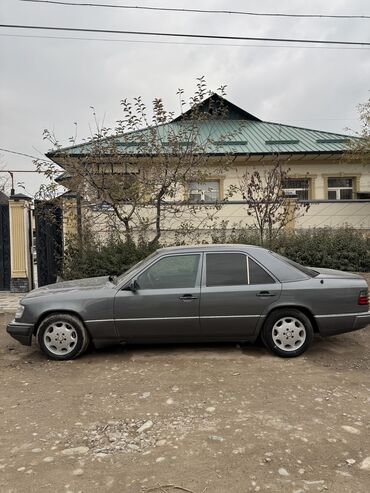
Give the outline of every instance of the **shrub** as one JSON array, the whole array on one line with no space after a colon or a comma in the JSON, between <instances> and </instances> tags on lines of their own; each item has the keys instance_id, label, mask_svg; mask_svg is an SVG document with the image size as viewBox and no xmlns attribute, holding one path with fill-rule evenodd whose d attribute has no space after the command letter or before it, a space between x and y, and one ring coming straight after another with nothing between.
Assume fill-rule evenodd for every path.
<instances>
[{"instance_id":1,"label":"shrub","mask_svg":"<svg viewBox=\"0 0 370 493\"><path fill-rule=\"evenodd\" d=\"M287 257L304 265L315 267L324 267L349 271L364 272L370 271L370 238L359 231L349 228L334 229L328 228L321 229L302 230L294 232L280 232L270 245L271 249ZM68 247L64 254L61 276L65 280L116 274L120 274L158 248L160 245L151 245L143 239L138 241L126 240L113 235L104 242L98 239L90 232L85 232L81 241L76 237L68 238ZM254 245L260 245L259 234L254 229L240 229L229 232L225 229L213 233L212 243L238 243Z\"/></svg>"},{"instance_id":2,"label":"shrub","mask_svg":"<svg viewBox=\"0 0 370 493\"><path fill-rule=\"evenodd\" d=\"M281 232L273 240L270 245L271 249L295 261L307 266L312 266L321 267L351 271L363 272L370 271L370 238L361 232L348 227L338 229L326 228L306 230L299 230L295 232ZM248 244L253 245L259 245L260 243L258 235L256 231L249 229L244 229L235 231L228 235L225 241L225 235L219 235L223 242ZM217 238L213 237L213 242L218 243Z\"/></svg>"},{"instance_id":3,"label":"shrub","mask_svg":"<svg viewBox=\"0 0 370 493\"><path fill-rule=\"evenodd\" d=\"M68 237L68 246L64 254L63 262L60 274L62 278L66 280L109 275L118 275L122 273L131 266L144 258L158 248L158 245L151 246L143 240L136 242L129 240L124 240L113 235L104 242L98 239L90 232L85 232L81 240L76 236Z\"/></svg>"}]
</instances>

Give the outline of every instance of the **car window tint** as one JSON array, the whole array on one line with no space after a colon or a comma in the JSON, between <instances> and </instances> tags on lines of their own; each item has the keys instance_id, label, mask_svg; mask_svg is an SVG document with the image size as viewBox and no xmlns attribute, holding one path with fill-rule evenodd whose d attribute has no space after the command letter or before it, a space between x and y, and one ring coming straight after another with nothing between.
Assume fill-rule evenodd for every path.
<instances>
[{"instance_id":1,"label":"car window tint","mask_svg":"<svg viewBox=\"0 0 370 493\"><path fill-rule=\"evenodd\" d=\"M140 289L159 289L182 288L190 288L195 287L200 255L177 255L163 258L150 267L142 274L138 277L137 281Z\"/></svg>"},{"instance_id":2,"label":"car window tint","mask_svg":"<svg viewBox=\"0 0 370 493\"><path fill-rule=\"evenodd\" d=\"M244 254L234 253L216 253L214 254L207 254L206 259L206 282L207 286L219 286L242 285L248 284L247 273L247 266L246 257Z\"/></svg>"},{"instance_id":3,"label":"car window tint","mask_svg":"<svg viewBox=\"0 0 370 493\"><path fill-rule=\"evenodd\" d=\"M250 284L266 284L273 283L275 282L273 278L261 267L253 260L249 257L249 276Z\"/></svg>"}]
</instances>

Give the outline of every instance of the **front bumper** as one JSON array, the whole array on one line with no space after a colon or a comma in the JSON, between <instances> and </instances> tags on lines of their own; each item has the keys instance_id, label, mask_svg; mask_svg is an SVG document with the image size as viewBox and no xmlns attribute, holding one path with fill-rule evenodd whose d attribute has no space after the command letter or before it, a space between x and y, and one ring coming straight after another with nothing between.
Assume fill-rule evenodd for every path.
<instances>
[{"instance_id":1,"label":"front bumper","mask_svg":"<svg viewBox=\"0 0 370 493\"><path fill-rule=\"evenodd\" d=\"M31 346L32 336L34 328L34 324L21 323L14 320L9 323L6 330L11 336L22 344L27 346Z\"/></svg>"}]
</instances>

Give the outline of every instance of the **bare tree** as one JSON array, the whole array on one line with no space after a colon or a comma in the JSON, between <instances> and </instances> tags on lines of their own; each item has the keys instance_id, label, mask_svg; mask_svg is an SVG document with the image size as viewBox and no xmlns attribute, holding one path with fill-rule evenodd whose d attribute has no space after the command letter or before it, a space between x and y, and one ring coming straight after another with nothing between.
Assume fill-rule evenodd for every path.
<instances>
[{"instance_id":1,"label":"bare tree","mask_svg":"<svg viewBox=\"0 0 370 493\"><path fill-rule=\"evenodd\" d=\"M232 153L228 156L217 157L217 147L232 135L214 136L216 119L224 118L227 111L222 98L208 90L205 80L202 76L197 82L195 94L186 102L183 89L178 91L181 118L174 119L174 113L166 110L162 99L154 99L150 111L139 96L132 103L126 99L121 101L123 115L113 130L100 125L94 111L95 131L83 146L76 146L76 135L70 140L71 148L63 149L53 133L45 129L44 138L52 144L54 149L47 155L65 169L63 183L67 188L83 198L85 204L99 208L99 203L108 214L123 229L127 239L136 231L148 234L152 231L150 242L155 243L162 237L164 224L170 219L178 224L180 229L182 221L196 225L194 219L201 205L189 203L188 184L192 182L205 183L211 176L224 174L233 159ZM57 169L54 163L47 163L38 161L37 165L40 172L53 177ZM217 211L221 204L202 204L202 209ZM217 90L222 97L225 93L225 88L221 87ZM204 149L213 149L211 156Z\"/></svg>"},{"instance_id":2,"label":"bare tree","mask_svg":"<svg viewBox=\"0 0 370 493\"><path fill-rule=\"evenodd\" d=\"M344 156L344 158L354 160L352 159L362 162L365 166L370 166L370 97L368 101L358 106L361 127L360 131L355 133L356 138L349 141L349 151Z\"/></svg>"},{"instance_id":3,"label":"bare tree","mask_svg":"<svg viewBox=\"0 0 370 493\"><path fill-rule=\"evenodd\" d=\"M241 194L246 203L247 216L253 220L253 227L257 229L260 239L261 245L269 245L273 239L278 233L292 221L297 218L302 216L309 208L309 204L306 202L301 203L284 194L284 186L287 180L289 170L283 170L280 162L277 160L272 167L260 171L255 169L251 171L247 171L240 181L238 185L231 187L230 194L238 193Z\"/></svg>"}]
</instances>

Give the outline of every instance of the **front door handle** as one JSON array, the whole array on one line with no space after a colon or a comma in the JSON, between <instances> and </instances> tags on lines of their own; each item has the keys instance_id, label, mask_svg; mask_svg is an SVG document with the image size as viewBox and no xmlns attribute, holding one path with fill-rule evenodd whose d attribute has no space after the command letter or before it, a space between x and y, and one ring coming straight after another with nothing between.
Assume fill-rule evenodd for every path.
<instances>
[{"instance_id":1,"label":"front door handle","mask_svg":"<svg viewBox=\"0 0 370 493\"><path fill-rule=\"evenodd\" d=\"M277 296L276 295L267 291L262 291L258 293L255 295L258 297L264 298L271 297Z\"/></svg>"},{"instance_id":2,"label":"front door handle","mask_svg":"<svg viewBox=\"0 0 370 493\"><path fill-rule=\"evenodd\" d=\"M183 301L188 301L197 300L198 298L198 297L191 294L185 294L179 297L179 299Z\"/></svg>"}]
</instances>

